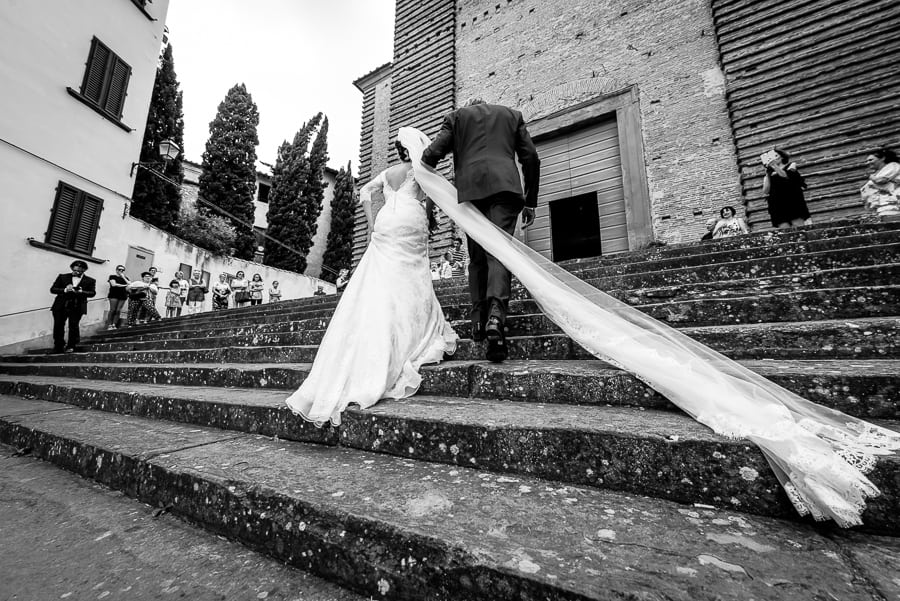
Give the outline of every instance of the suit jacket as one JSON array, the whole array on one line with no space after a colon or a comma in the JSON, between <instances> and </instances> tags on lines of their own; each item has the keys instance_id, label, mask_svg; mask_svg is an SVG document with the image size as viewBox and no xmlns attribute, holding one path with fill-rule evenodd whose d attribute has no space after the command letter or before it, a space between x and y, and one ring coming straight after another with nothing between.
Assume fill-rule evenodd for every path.
<instances>
[{"instance_id":1,"label":"suit jacket","mask_svg":"<svg viewBox=\"0 0 900 601\"><path fill-rule=\"evenodd\" d=\"M536 207L539 183L540 161L535 147L525 126L524 120L520 112L501 105L477 104L456 110L445 117L441 129L430 146L423 152L422 162L433 167L452 150L454 156L455 182L460 202L479 200L503 192L508 192L523 196L523 190L518 170L515 163L516 157L522 166L525 207Z\"/></svg>"},{"instance_id":2,"label":"suit jacket","mask_svg":"<svg viewBox=\"0 0 900 601\"><path fill-rule=\"evenodd\" d=\"M66 287L72 283L72 273L67 273L63 274L59 274L50 289L51 293L57 295L50 311L68 313L75 310L78 314L83 315L87 313L87 299L96 295L96 281L91 277L83 275L79 286L75 292L65 292Z\"/></svg>"}]
</instances>

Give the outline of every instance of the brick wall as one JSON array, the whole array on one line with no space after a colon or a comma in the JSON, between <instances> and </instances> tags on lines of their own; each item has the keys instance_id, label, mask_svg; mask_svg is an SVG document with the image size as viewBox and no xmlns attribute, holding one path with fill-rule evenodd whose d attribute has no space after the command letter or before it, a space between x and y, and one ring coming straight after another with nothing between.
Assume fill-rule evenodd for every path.
<instances>
[{"instance_id":1,"label":"brick wall","mask_svg":"<svg viewBox=\"0 0 900 601\"><path fill-rule=\"evenodd\" d=\"M528 119L538 118L597 96L637 84L639 92L645 160L651 199L651 213L656 239L672 242L696 240L705 232L704 221L728 203L742 212L737 165L724 94L724 79L719 65L710 7L706 0L594 0L582 3L539 0L458 0L456 55L457 103L473 95L521 109Z\"/></svg>"}]
</instances>

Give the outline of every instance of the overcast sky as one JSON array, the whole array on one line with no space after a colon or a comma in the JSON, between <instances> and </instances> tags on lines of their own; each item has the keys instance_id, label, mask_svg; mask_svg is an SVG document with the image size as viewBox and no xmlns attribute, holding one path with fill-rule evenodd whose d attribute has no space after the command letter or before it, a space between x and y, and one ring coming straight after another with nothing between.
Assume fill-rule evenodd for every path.
<instances>
[{"instance_id":1,"label":"overcast sky","mask_svg":"<svg viewBox=\"0 0 900 601\"><path fill-rule=\"evenodd\" d=\"M394 0L171 0L166 21L177 75L184 98L185 138L185 158L199 164L209 133L209 124L228 90L237 83L245 83L260 112L258 158L272 164L278 147L284 139L291 139L302 124L320 110L329 117L328 149L330 166L337 168L351 161L354 175L358 167L362 95L351 82L392 59L393 41Z\"/></svg>"}]
</instances>

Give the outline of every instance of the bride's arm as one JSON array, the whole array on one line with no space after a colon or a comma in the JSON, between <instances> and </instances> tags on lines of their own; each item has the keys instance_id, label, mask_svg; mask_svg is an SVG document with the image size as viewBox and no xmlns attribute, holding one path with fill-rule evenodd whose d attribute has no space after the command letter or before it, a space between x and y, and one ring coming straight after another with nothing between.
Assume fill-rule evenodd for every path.
<instances>
[{"instance_id":1,"label":"bride's arm","mask_svg":"<svg viewBox=\"0 0 900 601\"><path fill-rule=\"evenodd\" d=\"M375 191L382 192L384 185L384 172L381 173L361 188L360 193L360 199L366 219L368 228L367 235L367 239L371 234L374 224L374 216L371 204L371 196Z\"/></svg>"}]
</instances>

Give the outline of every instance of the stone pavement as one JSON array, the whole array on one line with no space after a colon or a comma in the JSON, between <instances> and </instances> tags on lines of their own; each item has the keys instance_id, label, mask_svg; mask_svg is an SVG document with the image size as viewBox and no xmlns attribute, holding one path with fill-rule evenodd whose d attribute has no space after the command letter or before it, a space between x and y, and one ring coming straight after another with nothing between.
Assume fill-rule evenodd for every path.
<instances>
[{"instance_id":1,"label":"stone pavement","mask_svg":"<svg viewBox=\"0 0 900 601\"><path fill-rule=\"evenodd\" d=\"M364 601L365 598L183 522L175 517L28 456L13 457L15 448L0 444L0 597L1 601L95 601L188 599L195 601Z\"/></svg>"}]
</instances>

